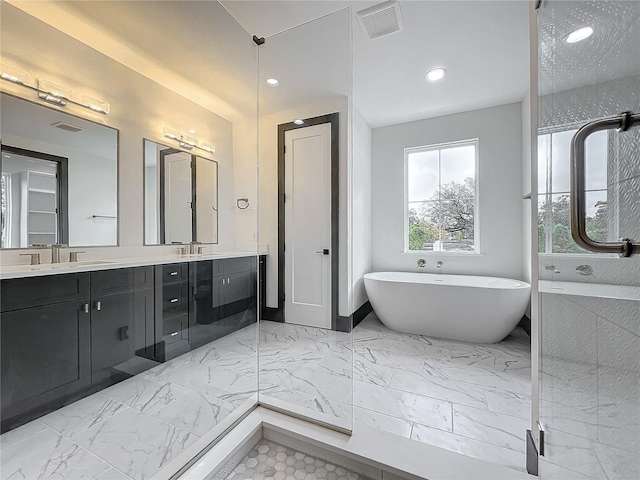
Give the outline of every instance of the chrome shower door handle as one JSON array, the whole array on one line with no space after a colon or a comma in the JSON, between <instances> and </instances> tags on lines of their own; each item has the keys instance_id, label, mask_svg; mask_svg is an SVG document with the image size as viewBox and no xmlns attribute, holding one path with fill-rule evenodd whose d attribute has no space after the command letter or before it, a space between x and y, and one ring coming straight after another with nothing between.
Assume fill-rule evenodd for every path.
<instances>
[{"instance_id":1,"label":"chrome shower door handle","mask_svg":"<svg viewBox=\"0 0 640 480\"><path fill-rule=\"evenodd\" d=\"M640 125L640 114L633 114L629 112L625 112L619 115L596 120L586 124L579 129L572 139L570 152L571 162L571 191L570 195L571 205L571 231L574 241L581 247L589 251L600 253L615 253L622 257L629 257L635 253L640 253L640 244L634 244L631 239L624 238L617 242L599 242L590 238L586 229L586 189L585 166L585 142L590 135L598 131L614 129L618 129L623 132Z\"/></svg>"}]
</instances>

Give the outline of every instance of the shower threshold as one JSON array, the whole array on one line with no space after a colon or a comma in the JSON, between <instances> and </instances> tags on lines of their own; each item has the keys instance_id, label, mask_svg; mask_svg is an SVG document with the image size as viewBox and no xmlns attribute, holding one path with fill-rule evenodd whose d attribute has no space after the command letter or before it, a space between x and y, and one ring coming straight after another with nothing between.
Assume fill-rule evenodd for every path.
<instances>
[{"instance_id":1,"label":"shower threshold","mask_svg":"<svg viewBox=\"0 0 640 480\"><path fill-rule=\"evenodd\" d=\"M462 479L513 480L538 478L511 468L483 461L434 446L411 440L362 425L357 425L352 435L346 435L324 427L260 406L250 413L194 463L172 478L183 480L221 480L238 477L230 475L246 456L261 441L273 442L296 452L318 459L356 474L361 478L375 480Z\"/></svg>"}]
</instances>

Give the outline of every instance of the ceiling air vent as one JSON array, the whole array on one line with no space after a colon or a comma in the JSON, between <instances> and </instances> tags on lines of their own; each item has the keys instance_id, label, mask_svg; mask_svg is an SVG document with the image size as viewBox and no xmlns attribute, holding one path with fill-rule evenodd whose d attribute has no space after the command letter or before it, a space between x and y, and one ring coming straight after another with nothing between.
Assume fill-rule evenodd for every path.
<instances>
[{"instance_id":1,"label":"ceiling air vent","mask_svg":"<svg viewBox=\"0 0 640 480\"><path fill-rule=\"evenodd\" d=\"M397 1L391 0L364 10L357 12L358 19L363 30L370 40L392 33L401 31L403 27L400 7Z\"/></svg>"},{"instance_id":2,"label":"ceiling air vent","mask_svg":"<svg viewBox=\"0 0 640 480\"><path fill-rule=\"evenodd\" d=\"M59 121L52 124L51 125L51 126L62 129L63 130L75 133L79 132L83 130L83 128L79 127L60 121Z\"/></svg>"}]
</instances>

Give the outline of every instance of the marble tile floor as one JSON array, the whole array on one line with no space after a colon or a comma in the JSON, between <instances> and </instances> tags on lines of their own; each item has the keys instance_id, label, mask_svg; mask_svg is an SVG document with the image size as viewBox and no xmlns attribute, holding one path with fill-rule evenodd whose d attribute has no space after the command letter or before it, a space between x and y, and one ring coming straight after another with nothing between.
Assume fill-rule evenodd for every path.
<instances>
[{"instance_id":1,"label":"marble tile floor","mask_svg":"<svg viewBox=\"0 0 640 480\"><path fill-rule=\"evenodd\" d=\"M256 356L257 328L254 324L69 405L0 436L0 479L59 479L142 480L150 478L203 435L208 434L235 409L248 408L251 396L256 396L257 380L257 360Z\"/></svg>"},{"instance_id":2,"label":"marble tile floor","mask_svg":"<svg viewBox=\"0 0 640 480\"><path fill-rule=\"evenodd\" d=\"M228 476L226 480L361 480L366 480L365 477L359 475L342 467L294 450L265 439L262 439L235 468Z\"/></svg>"},{"instance_id":3,"label":"marble tile floor","mask_svg":"<svg viewBox=\"0 0 640 480\"><path fill-rule=\"evenodd\" d=\"M384 327L373 313L354 329L352 343L349 335L287 324L262 323L260 357L260 401L321 421L349 429L353 411L353 429L363 424L395 434L524 471L525 459L525 431L529 428L531 386L530 347L529 338L523 330L517 329L500 343L489 345L478 345L395 332ZM351 366L353 354L353 391L349 391ZM348 403L351 393L353 400L353 410Z\"/></svg>"},{"instance_id":4,"label":"marble tile floor","mask_svg":"<svg viewBox=\"0 0 640 480\"><path fill-rule=\"evenodd\" d=\"M497 345L475 345L395 332L385 328L372 313L350 334L288 324L261 321L259 336L260 402L348 429L362 424L478 458L524 470L524 435L529 423L530 395L530 362L528 337L518 330ZM256 325L252 325L0 436L0 478L58 478L145 479L153 475L255 394L257 382Z\"/></svg>"}]
</instances>

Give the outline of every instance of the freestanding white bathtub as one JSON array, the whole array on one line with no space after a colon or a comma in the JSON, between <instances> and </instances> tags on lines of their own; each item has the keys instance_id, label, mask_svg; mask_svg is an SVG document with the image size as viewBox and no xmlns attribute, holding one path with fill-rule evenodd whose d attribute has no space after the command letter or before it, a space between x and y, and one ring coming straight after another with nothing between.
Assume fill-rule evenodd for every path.
<instances>
[{"instance_id":1,"label":"freestanding white bathtub","mask_svg":"<svg viewBox=\"0 0 640 480\"><path fill-rule=\"evenodd\" d=\"M366 291L374 311L385 326L396 331L477 343L495 343L506 337L520 321L526 309L530 295L530 285L524 282L508 279L489 277L403 272L379 272L366 274L364 279Z\"/></svg>"}]
</instances>

